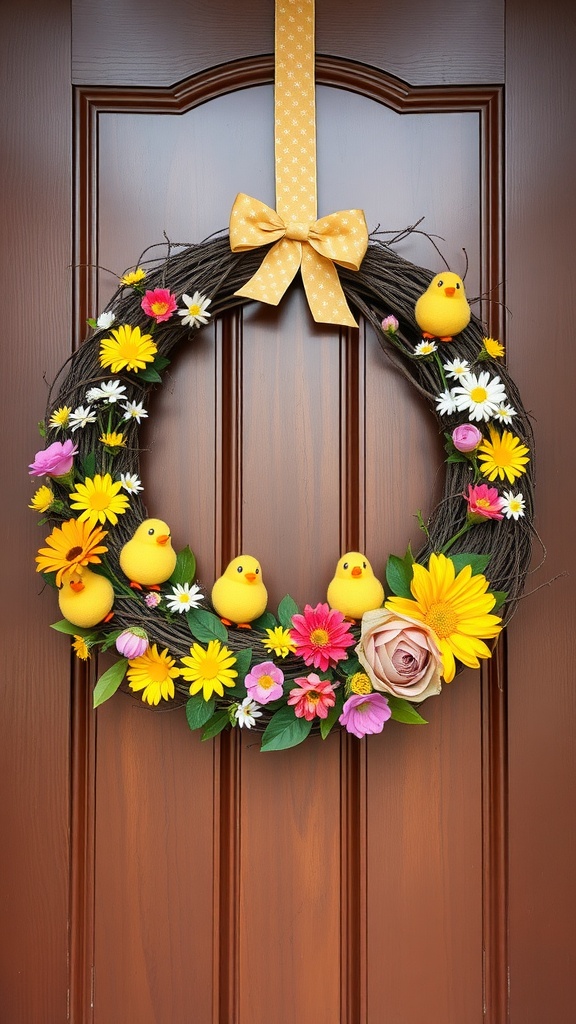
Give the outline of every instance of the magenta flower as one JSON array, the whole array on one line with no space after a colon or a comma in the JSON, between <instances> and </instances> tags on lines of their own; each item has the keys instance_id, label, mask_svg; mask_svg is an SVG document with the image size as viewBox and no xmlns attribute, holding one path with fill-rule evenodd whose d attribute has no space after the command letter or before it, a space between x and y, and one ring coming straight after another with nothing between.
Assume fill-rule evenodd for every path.
<instances>
[{"instance_id":1,"label":"magenta flower","mask_svg":"<svg viewBox=\"0 0 576 1024\"><path fill-rule=\"evenodd\" d=\"M35 460L29 467L29 475L42 476L46 475L56 478L66 476L72 468L74 455L79 451L71 439L64 442L56 441L46 449L36 453Z\"/></svg>"},{"instance_id":2,"label":"magenta flower","mask_svg":"<svg viewBox=\"0 0 576 1024\"><path fill-rule=\"evenodd\" d=\"M177 305L175 297L168 289L160 288L146 291L141 302L141 306L145 313L160 323L168 320L177 309Z\"/></svg>"},{"instance_id":3,"label":"magenta flower","mask_svg":"<svg viewBox=\"0 0 576 1024\"><path fill-rule=\"evenodd\" d=\"M133 659L142 656L148 648L149 644L148 638L146 632L140 627L134 626L124 630L116 639L116 647L119 653L128 658Z\"/></svg>"},{"instance_id":4,"label":"magenta flower","mask_svg":"<svg viewBox=\"0 0 576 1024\"><path fill-rule=\"evenodd\" d=\"M159 594L154 592L150 592L144 597L144 601L148 608L153 609L157 607L161 603L161 598Z\"/></svg>"},{"instance_id":5,"label":"magenta flower","mask_svg":"<svg viewBox=\"0 0 576 1024\"><path fill-rule=\"evenodd\" d=\"M469 485L468 490L468 495L464 495L468 504L468 517L470 522L480 522L486 519L492 519L499 520L503 519L502 506L503 501L496 488L492 488L485 484L475 486Z\"/></svg>"},{"instance_id":6,"label":"magenta flower","mask_svg":"<svg viewBox=\"0 0 576 1024\"><path fill-rule=\"evenodd\" d=\"M249 697L260 704L266 704L281 697L283 692L284 673L271 660L254 666L245 678L245 684Z\"/></svg>"},{"instance_id":7,"label":"magenta flower","mask_svg":"<svg viewBox=\"0 0 576 1024\"><path fill-rule=\"evenodd\" d=\"M294 680L302 686L292 689L286 703L294 707L295 716L310 721L316 716L322 719L327 717L329 709L335 705L335 695L333 685L327 680L321 680L315 673L311 673L306 677L301 677Z\"/></svg>"},{"instance_id":8,"label":"magenta flower","mask_svg":"<svg viewBox=\"0 0 576 1024\"><path fill-rule=\"evenodd\" d=\"M297 655L301 656L306 665L311 665L325 672L329 667L333 667L347 656L346 648L350 647L355 641L341 612L330 608L327 603L320 603L313 609L310 605L306 605L303 614L295 614L292 619L293 627L290 631L290 635L295 645Z\"/></svg>"},{"instance_id":9,"label":"magenta flower","mask_svg":"<svg viewBox=\"0 0 576 1024\"><path fill-rule=\"evenodd\" d=\"M452 440L455 448L462 453L468 453L474 451L479 445L483 438L481 431L472 424L467 423L456 426L452 432Z\"/></svg>"},{"instance_id":10,"label":"magenta flower","mask_svg":"<svg viewBox=\"0 0 576 1024\"><path fill-rule=\"evenodd\" d=\"M386 698L380 693L374 692L367 695L359 695L355 694L348 698L344 704L342 713L339 718L339 723L350 733L360 739L365 735L381 733L385 722L391 717L391 711Z\"/></svg>"}]
</instances>

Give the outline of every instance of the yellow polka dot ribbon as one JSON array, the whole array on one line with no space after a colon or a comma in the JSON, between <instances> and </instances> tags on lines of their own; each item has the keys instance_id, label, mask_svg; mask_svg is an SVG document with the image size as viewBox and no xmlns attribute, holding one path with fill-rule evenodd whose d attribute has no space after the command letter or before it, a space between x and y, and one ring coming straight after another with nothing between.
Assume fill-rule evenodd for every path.
<instances>
[{"instance_id":1,"label":"yellow polka dot ribbon","mask_svg":"<svg viewBox=\"0 0 576 1024\"><path fill-rule=\"evenodd\" d=\"M276 0L275 79L275 140L276 212L260 201L241 192L235 199L230 218L230 243L232 251L239 252L274 243L254 276L234 294L277 305L299 269L313 318L318 322L357 326L342 290L335 264L354 270L359 269L368 244L366 220L361 209L343 210L317 220L314 37L314 0Z\"/></svg>"}]
</instances>

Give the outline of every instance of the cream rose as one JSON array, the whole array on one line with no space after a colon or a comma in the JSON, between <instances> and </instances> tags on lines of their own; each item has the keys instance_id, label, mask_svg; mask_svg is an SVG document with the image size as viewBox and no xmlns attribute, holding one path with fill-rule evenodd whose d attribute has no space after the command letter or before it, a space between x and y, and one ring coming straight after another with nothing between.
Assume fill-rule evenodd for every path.
<instances>
[{"instance_id":1,"label":"cream rose","mask_svg":"<svg viewBox=\"0 0 576 1024\"><path fill-rule=\"evenodd\" d=\"M416 703L441 692L442 661L434 633L426 624L383 608L366 612L362 617L360 641L356 648L356 652L375 689L389 693Z\"/></svg>"}]
</instances>

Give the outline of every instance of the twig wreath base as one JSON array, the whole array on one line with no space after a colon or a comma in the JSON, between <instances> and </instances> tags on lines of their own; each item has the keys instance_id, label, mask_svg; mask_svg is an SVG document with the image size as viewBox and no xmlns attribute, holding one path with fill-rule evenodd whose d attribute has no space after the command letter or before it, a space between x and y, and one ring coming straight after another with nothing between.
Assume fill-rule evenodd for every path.
<instances>
[{"instance_id":1,"label":"twig wreath base","mask_svg":"<svg viewBox=\"0 0 576 1024\"><path fill-rule=\"evenodd\" d=\"M372 237L359 272L337 271L350 307L371 325L384 352L429 405L446 440L447 459L443 498L423 526L425 543L413 557L410 552L389 558L385 590L395 600L414 601L414 566L431 566L431 558L450 559L457 574L470 565L473 581L486 578L493 613L498 612L502 628L512 615L525 583L531 552L534 483L533 438L529 417L504 363L486 348L485 329L473 314L467 327L449 343L432 343L422 349L422 332L415 319L415 305L434 275L402 258L390 245ZM144 694L149 704L185 703L189 725L207 739L228 726L241 725L263 733L261 749L280 749L298 743L318 730L324 737L341 721L346 698L353 697L365 708L375 682L353 647L361 640L362 622L350 623L346 650L326 664L305 659L300 648L263 646L276 628L290 638L298 608L288 596L275 614L268 610L247 629L225 626L214 612L207 595L185 614L170 611L167 597L175 587L194 584L195 560L188 548L179 553L175 571L153 598L134 591L119 564L120 551L149 513L137 487L130 488L117 515L101 517L105 554L84 564L111 581L114 593L112 618L84 628L62 619L54 627L74 637L75 650L82 658L97 650L113 650L118 636L128 630L145 636L147 644L158 652L162 666L180 666L193 647L214 643L234 669L224 686L194 691L182 674L173 674ZM78 517L96 523L97 517L79 516L71 499L79 486L109 473L112 481L139 480L139 415L151 391L159 386L175 345L190 343L200 323L172 313L164 321L142 308L143 295L161 289L177 301L194 293L210 300L210 316L215 317L248 302L235 295L261 264L263 250L232 254L226 233L195 245L164 244L160 258L157 245L143 254L136 267L143 269L119 287L105 311L116 327L123 324L153 337L154 359L132 370L102 363L102 343L112 331L92 320L90 335L62 368L50 390L43 430L46 446L69 439L76 449L70 473L45 473L45 483L29 506L44 513L41 523L53 530ZM477 454L456 449L450 437L453 429L468 423L471 408L457 407L452 386L460 383L456 375L447 383L446 360L467 369L468 375L488 371L489 380L498 380L513 419L514 444L530 453L514 476L491 464L492 474L484 477ZM465 498L472 481L481 486L521 476L522 492L518 515L491 514L489 505L478 512ZM246 676L260 663L274 663L283 678L283 696L269 703L248 700ZM98 680L94 693L95 707L126 686L125 676L134 659L124 656ZM393 689L377 688L388 709L385 715L407 723L424 721L416 710L421 698L399 697ZM316 682L299 701L288 704L290 692L312 674ZM58 577L40 556L37 568L52 585ZM378 727L348 728L358 736L382 729L383 719ZM92 407L86 395L104 386L104 392ZM64 552L60 584L72 570ZM476 422L487 441L488 414ZM119 392L128 411L120 417ZM463 668L456 649L456 672Z\"/></svg>"}]
</instances>

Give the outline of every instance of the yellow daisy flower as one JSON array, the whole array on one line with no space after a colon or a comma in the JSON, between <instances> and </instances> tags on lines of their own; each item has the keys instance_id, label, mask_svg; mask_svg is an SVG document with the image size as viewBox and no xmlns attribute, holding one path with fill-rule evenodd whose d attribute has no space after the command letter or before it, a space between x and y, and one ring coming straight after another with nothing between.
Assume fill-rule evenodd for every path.
<instances>
[{"instance_id":1,"label":"yellow daisy flower","mask_svg":"<svg viewBox=\"0 0 576 1024\"><path fill-rule=\"evenodd\" d=\"M146 271L141 267L137 267L134 271L126 272L120 279L120 283L126 285L134 285L139 283L145 279L146 275Z\"/></svg>"},{"instance_id":2,"label":"yellow daisy flower","mask_svg":"<svg viewBox=\"0 0 576 1024\"><path fill-rule=\"evenodd\" d=\"M494 338L488 337L483 337L483 343L484 347L489 356L493 358L499 358L504 356L505 352L504 345Z\"/></svg>"},{"instance_id":3,"label":"yellow daisy flower","mask_svg":"<svg viewBox=\"0 0 576 1024\"><path fill-rule=\"evenodd\" d=\"M502 629L501 617L490 613L497 599L488 592L488 580L481 574L472 575L471 565L466 565L457 575L453 562L443 554L432 554L427 568L414 562L411 589L414 600L393 596L385 602L385 608L426 623L436 634L442 657L444 679L448 684L455 676L455 658L470 668L479 668L479 658L489 658L492 652L482 640L496 637Z\"/></svg>"},{"instance_id":4,"label":"yellow daisy flower","mask_svg":"<svg viewBox=\"0 0 576 1024\"><path fill-rule=\"evenodd\" d=\"M103 524L108 520L115 526L118 521L118 515L123 514L129 504L129 499L124 495L118 493L122 486L121 481L113 482L110 474L101 475L97 474L92 478L88 478L82 483L78 483L76 491L70 494L71 502L71 508L82 511L79 517L79 522L88 521L93 525L99 522Z\"/></svg>"},{"instance_id":5,"label":"yellow daisy flower","mask_svg":"<svg viewBox=\"0 0 576 1024\"><path fill-rule=\"evenodd\" d=\"M490 440L485 440L478 448L478 459L482 466L482 473L490 481L494 481L497 477L501 480L507 478L510 483L526 472L526 465L529 461L529 449L521 443L520 439L509 431L504 431L500 434L491 424L489 428Z\"/></svg>"},{"instance_id":6,"label":"yellow daisy flower","mask_svg":"<svg viewBox=\"0 0 576 1024\"><path fill-rule=\"evenodd\" d=\"M74 635L74 639L72 645L72 647L77 657L82 660L86 660L91 657L89 647L84 637L78 635Z\"/></svg>"},{"instance_id":7,"label":"yellow daisy flower","mask_svg":"<svg viewBox=\"0 0 576 1024\"><path fill-rule=\"evenodd\" d=\"M265 648L269 653L273 653L278 657L284 658L290 653L295 653L296 646L290 635L290 631L280 626L272 628L266 628L267 639L262 639L261 642Z\"/></svg>"},{"instance_id":8,"label":"yellow daisy flower","mask_svg":"<svg viewBox=\"0 0 576 1024\"><path fill-rule=\"evenodd\" d=\"M126 445L123 433L108 432L102 434L99 439L103 444L110 448L114 448L125 447Z\"/></svg>"},{"instance_id":9,"label":"yellow daisy flower","mask_svg":"<svg viewBox=\"0 0 576 1024\"><path fill-rule=\"evenodd\" d=\"M54 528L46 541L48 547L39 549L36 559L38 572L56 572L56 586L61 587L65 574L80 573L89 563L101 563L100 555L109 549L101 543L108 533L99 526L92 528L91 524L71 519Z\"/></svg>"},{"instance_id":10,"label":"yellow daisy flower","mask_svg":"<svg viewBox=\"0 0 576 1024\"><path fill-rule=\"evenodd\" d=\"M204 700L209 701L213 694L224 695L224 686L234 687L234 679L239 674L232 666L236 664L236 659L232 652L217 639L209 641L207 650L196 643L190 649L190 657L184 656L181 660L186 667L182 669L181 674L183 678L190 682L190 692L193 696L202 689Z\"/></svg>"},{"instance_id":11,"label":"yellow daisy flower","mask_svg":"<svg viewBox=\"0 0 576 1024\"><path fill-rule=\"evenodd\" d=\"M41 485L33 495L31 503L28 507L38 512L43 513L47 511L51 506L54 499L54 494L48 485Z\"/></svg>"},{"instance_id":12,"label":"yellow daisy flower","mask_svg":"<svg viewBox=\"0 0 576 1024\"><path fill-rule=\"evenodd\" d=\"M67 426L69 421L69 417L72 410L69 406L62 406L53 412L49 421L49 426L59 429Z\"/></svg>"},{"instance_id":13,"label":"yellow daisy flower","mask_svg":"<svg viewBox=\"0 0 576 1024\"><path fill-rule=\"evenodd\" d=\"M139 657L129 660L127 674L130 688L136 692L142 690L142 700L152 705L157 705L161 698L167 700L174 697L175 691L173 679L180 675L180 671L175 665L175 659L170 656L167 648L160 653L155 643Z\"/></svg>"},{"instance_id":14,"label":"yellow daisy flower","mask_svg":"<svg viewBox=\"0 0 576 1024\"><path fill-rule=\"evenodd\" d=\"M100 344L100 364L104 367L110 367L112 373L117 373L125 368L130 371L137 372L153 361L157 351L157 347L149 333L142 334L139 327L135 327L125 324L111 331L112 337L103 338Z\"/></svg>"}]
</instances>

